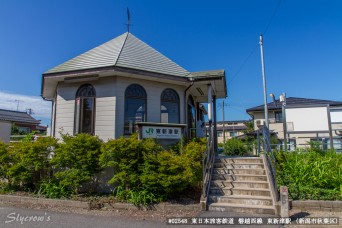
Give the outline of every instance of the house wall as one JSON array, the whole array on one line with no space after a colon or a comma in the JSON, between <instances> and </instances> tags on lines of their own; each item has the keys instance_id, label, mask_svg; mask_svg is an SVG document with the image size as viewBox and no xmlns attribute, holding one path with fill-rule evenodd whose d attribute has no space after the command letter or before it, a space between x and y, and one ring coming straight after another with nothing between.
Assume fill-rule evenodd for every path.
<instances>
[{"instance_id":1,"label":"house wall","mask_svg":"<svg viewBox=\"0 0 342 228\"><path fill-rule=\"evenodd\" d=\"M141 85L146 90L147 96L147 122L160 122L160 98L163 90L169 88L173 89L178 93L180 100L180 123L185 123L184 112L184 93L185 87L181 86L158 82L122 77L114 77L101 78L99 80L88 82L93 85L96 91L95 125L95 135L98 135L102 140L107 141L108 139L117 138L123 135L124 131L124 106L125 108L124 97L125 91L128 86L134 83ZM74 127L75 96L78 88L86 82L81 83L59 83L57 88L56 107L55 134L56 138L60 138L59 130L63 129L63 134L67 133L73 136Z\"/></svg>"},{"instance_id":2,"label":"house wall","mask_svg":"<svg viewBox=\"0 0 342 228\"><path fill-rule=\"evenodd\" d=\"M225 137L226 135L225 139L226 141L232 138L235 138L231 136L230 135L231 132L234 132L238 135L234 136L236 137L240 136L244 134L243 131L244 130L234 130L236 131L229 130L225 130ZM222 132L222 137L217 136L219 137L217 137L218 141L218 143L222 143L224 142L223 131L219 131L217 132Z\"/></svg>"},{"instance_id":3,"label":"house wall","mask_svg":"<svg viewBox=\"0 0 342 228\"><path fill-rule=\"evenodd\" d=\"M293 131L327 131L329 130L329 126L328 117L327 107L311 107L305 108L307 107L303 108L289 108L285 110L286 114L286 122L292 124L293 126Z\"/></svg>"},{"instance_id":4,"label":"house wall","mask_svg":"<svg viewBox=\"0 0 342 228\"><path fill-rule=\"evenodd\" d=\"M10 141L11 129L11 122L4 121L0 121L0 140L6 143L8 143Z\"/></svg>"},{"instance_id":5,"label":"house wall","mask_svg":"<svg viewBox=\"0 0 342 228\"><path fill-rule=\"evenodd\" d=\"M240 136L244 134L243 129L240 128L242 127L246 128L246 124L245 126L244 122L240 122L236 121L238 122L226 122L224 126L225 126L225 137L226 141L232 138ZM221 129L216 131L218 132L218 133L217 140L218 138L218 143L222 143L224 142L223 131L223 125L220 121L220 123L217 123L217 128ZM233 131L234 132L237 134L234 137L230 135ZM223 135L219 137L219 133ZM235 130L234 128L235 126Z\"/></svg>"}]
</instances>

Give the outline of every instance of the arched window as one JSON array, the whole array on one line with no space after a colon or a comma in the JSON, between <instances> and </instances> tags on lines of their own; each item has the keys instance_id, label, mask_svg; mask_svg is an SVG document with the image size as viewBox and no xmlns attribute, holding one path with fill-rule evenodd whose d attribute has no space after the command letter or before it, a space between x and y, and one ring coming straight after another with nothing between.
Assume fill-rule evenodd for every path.
<instances>
[{"instance_id":1,"label":"arched window","mask_svg":"<svg viewBox=\"0 0 342 228\"><path fill-rule=\"evenodd\" d=\"M75 102L75 115L74 134L83 133L94 134L95 111L95 104L96 92L93 86L89 84L85 84L81 86L80 86L76 93Z\"/></svg>"},{"instance_id":2,"label":"arched window","mask_svg":"<svg viewBox=\"0 0 342 228\"><path fill-rule=\"evenodd\" d=\"M161 122L164 123L180 123L180 119L179 104L180 103L178 93L172 89L166 89L162 92L161 97Z\"/></svg>"},{"instance_id":3,"label":"arched window","mask_svg":"<svg viewBox=\"0 0 342 228\"><path fill-rule=\"evenodd\" d=\"M188 124L188 130L189 134L188 136L189 138L193 138L196 137L196 109L193 97L190 95L189 95L187 104L187 108Z\"/></svg>"},{"instance_id":4,"label":"arched window","mask_svg":"<svg viewBox=\"0 0 342 228\"><path fill-rule=\"evenodd\" d=\"M147 97L145 89L141 86L137 84L133 84L129 86L128 86L125 92L125 105L124 126L124 134L128 135L134 133L135 131L135 123L140 122L145 122L146 120L146 109Z\"/></svg>"}]
</instances>

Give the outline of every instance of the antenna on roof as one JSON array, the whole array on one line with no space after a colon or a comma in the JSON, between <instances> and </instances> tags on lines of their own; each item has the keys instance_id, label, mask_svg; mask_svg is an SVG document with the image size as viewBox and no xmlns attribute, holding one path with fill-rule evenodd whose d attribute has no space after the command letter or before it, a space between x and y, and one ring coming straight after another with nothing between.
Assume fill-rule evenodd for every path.
<instances>
[{"instance_id":1,"label":"antenna on roof","mask_svg":"<svg viewBox=\"0 0 342 228\"><path fill-rule=\"evenodd\" d=\"M21 100L17 99L15 99L15 102L17 102L17 112L19 109L19 104Z\"/></svg>"},{"instance_id":2,"label":"antenna on roof","mask_svg":"<svg viewBox=\"0 0 342 228\"><path fill-rule=\"evenodd\" d=\"M130 32L130 12L128 7L127 10L127 31Z\"/></svg>"}]
</instances>

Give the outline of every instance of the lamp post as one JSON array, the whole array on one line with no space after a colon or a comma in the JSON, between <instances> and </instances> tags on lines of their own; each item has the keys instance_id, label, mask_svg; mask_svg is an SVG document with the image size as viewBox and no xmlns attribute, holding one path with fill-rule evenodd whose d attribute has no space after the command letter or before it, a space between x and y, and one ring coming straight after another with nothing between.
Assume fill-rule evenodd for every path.
<instances>
[{"instance_id":1,"label":"lamp post","mask_svg":"<svg viewBox=\"0 0 342 228\"><path fill-rule=\"evenodd\" d=\"M286 106L286 94L284 93L280 95L279 100L282 104L282 115L284 135L284 141L285 153L287 150L287 131L286 114L285 110Z\"/></svg>"},{"instance_id":2,"label":"lamp post","mask_svg":"<svg viewBox=\"0 0 342 228\"><path fill-rule=\"evenodd\" d=\"M287 132L286 115L285 111L286 103L286 94L284 93L279 96L279 101L282 105L282 117L283 127L284 141L285 153L287 150ZM275 105L276 108L277 106L277 105L274 94L272 92L270 95L273 99L273 101Z\"/></svg>"}]
</instances>

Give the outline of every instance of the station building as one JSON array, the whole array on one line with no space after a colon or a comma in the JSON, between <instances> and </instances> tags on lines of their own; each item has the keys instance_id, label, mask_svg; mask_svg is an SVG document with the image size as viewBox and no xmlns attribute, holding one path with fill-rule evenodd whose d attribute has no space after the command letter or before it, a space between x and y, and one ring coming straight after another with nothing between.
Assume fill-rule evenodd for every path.
<instances>
[{"instance_id":1,"label":"station building","mask_svg":"<svg viewBox=\"0 0 342 228\"><path fill-rule=\"evenodd\" d=\"M47 71L42 76L42 97L46 100L52 101L51 135L60 139L61 132L73 135L80 133L87 133L98 136L105 141L123 136L128 136L138 131L140 138L155 138L166 144L175 142L184 136L188 138L199 137L204 137L206 128L204 115L208 114L208 119L214 129L216 120L216 99L226 98L227 92L225 74L225 70L212 70L197 72L190 72L183 68L130 33L127 32ZM203 103L208 103L208 110L204 109Z\"/></svg>"}]
</instances>

